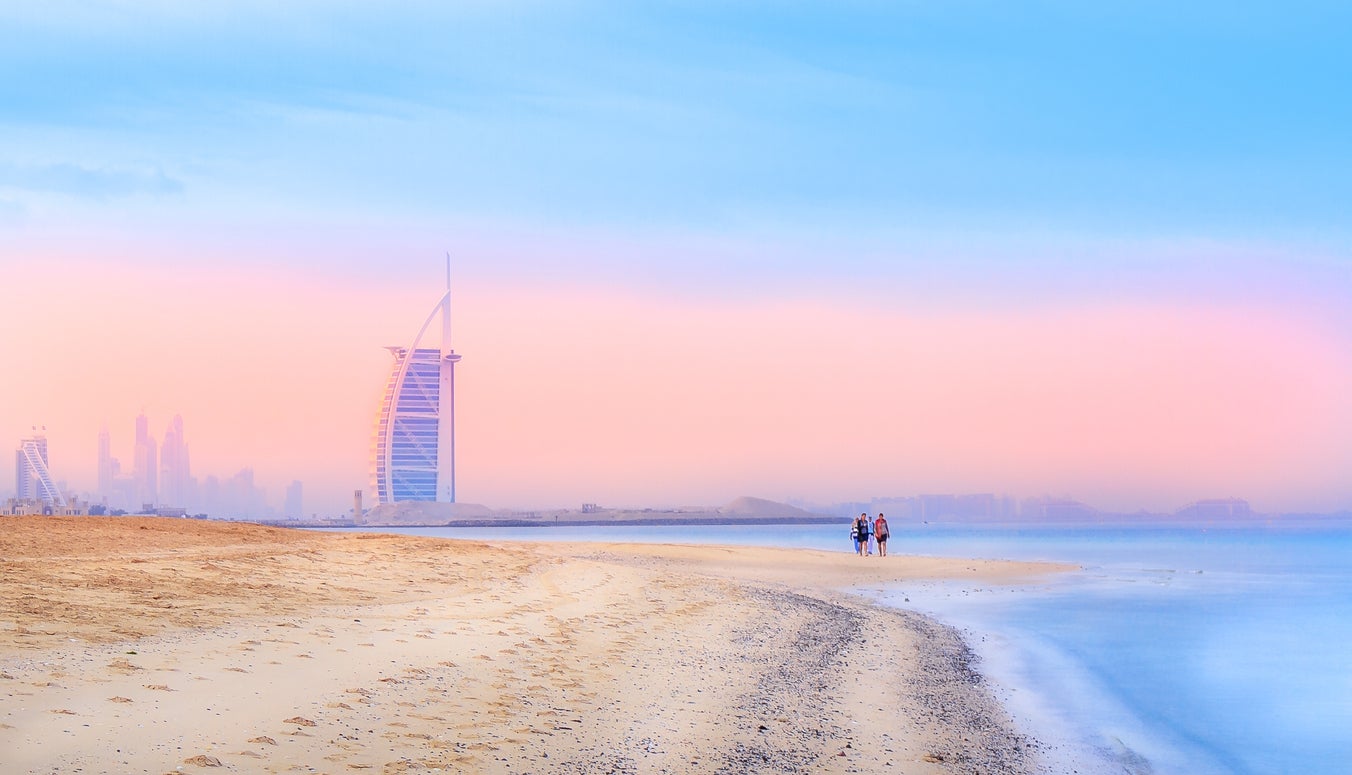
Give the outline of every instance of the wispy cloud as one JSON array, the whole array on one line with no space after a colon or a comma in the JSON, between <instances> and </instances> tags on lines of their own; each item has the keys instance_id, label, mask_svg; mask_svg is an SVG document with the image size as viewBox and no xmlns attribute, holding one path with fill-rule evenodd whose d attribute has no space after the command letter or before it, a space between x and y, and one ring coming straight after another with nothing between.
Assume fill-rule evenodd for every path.
<instances>
[{"instance_id":1,"label":"wispy cloud","mask_svg":"<svg viewBox=\"0 0 1352 775\"><path fill-rule=\"evenodd\" d=\"M180 193L185 189L182 182L165 174L162 170L145 171L103 168L92 168L70 163L38 165L24 165L0 162L0 189L7 188L33 192L54 193L93 199L105 199L143 194L154 195L167 195Z\"/></svg>"}]
</instances>

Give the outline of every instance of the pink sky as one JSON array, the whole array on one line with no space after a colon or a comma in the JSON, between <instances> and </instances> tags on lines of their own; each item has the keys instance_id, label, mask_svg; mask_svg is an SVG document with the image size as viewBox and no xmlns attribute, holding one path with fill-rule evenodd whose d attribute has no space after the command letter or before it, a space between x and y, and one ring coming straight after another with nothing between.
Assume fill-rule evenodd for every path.
<instances>
[{"instance_id":1,"label":"pink sky","mask_svg":"<svg viewBox=\"0 0 1352 775\"><path fill-rule=\"evenodd\" d=\"M829 502L925 492L983 492L1069 495L1106 509L1174 509L1197 497L1246 497L1260 510L1329 510L1352 507L1352 340L1327 317L1292 304L1169 299L901 306L834 290L802 289L773 297L707 297L593 283L546 287L503 280L467 267L456 275L455 348L466 357L458 371L459 500L501 507L720 504L742 494ZM227 477L250 465L275 503L292 478L305 482L307 511L338 512L366 482L371 422L389 360L382 346L410 338L437 299L440 277L431 261L426 284L374 284L351 276L222 264L165 270L151 262L53 258L23 260L5 270L11 287L49 290L11 294L0 312L9 377L0 388L1 434L15 443L33 424L46 424L56 474L79 489L94 488L97 430L109 426L116 456L130 464L134 416L144 409L158 439L174 413L184 417L195 475Z\"/></svg>"}]
</instances>

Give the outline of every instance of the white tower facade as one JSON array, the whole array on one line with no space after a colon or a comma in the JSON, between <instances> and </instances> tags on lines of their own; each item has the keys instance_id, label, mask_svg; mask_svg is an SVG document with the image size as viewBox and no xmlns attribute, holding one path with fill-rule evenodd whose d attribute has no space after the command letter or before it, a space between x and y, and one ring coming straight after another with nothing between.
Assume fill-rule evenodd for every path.
<instances>
[{"instance_id":1,"label":"white tower facade","mask_svg":"<svg viewBox=\"0 0 1352 775\"><path fill-rule=\"evenodd\" d=\"M388 346L394 360L378 412L372 447L372 490L377 503L416 501L455 502L455 451L454 368L461 358L451 347L450 277L448 258L447 271L447 288L408 347ZM419 346L438 314L441 318L441 347L433 348Z\"/></svg>"}]
</instances>

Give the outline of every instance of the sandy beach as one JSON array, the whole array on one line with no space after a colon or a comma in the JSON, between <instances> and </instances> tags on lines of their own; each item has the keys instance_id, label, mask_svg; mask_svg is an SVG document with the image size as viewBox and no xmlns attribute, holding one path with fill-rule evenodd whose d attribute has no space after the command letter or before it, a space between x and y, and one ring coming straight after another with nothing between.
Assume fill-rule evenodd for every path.
<instances>
[{"instance_id":1,"label":"sandy beach","mask_svg":"<svg viewBox=\"0 0 1352 775\"><path fill-rule=\"evenodd\" d=\"M1059 565L898 557L862 559L846 552L636 544L487 543L375 534L314 532L178 519L4 517L0 530L0 773L326 773L371 772L608 773L1038 773L1038 743L1019 733L971 664L971 654L955 632L917 614L875 608L846 589L905 580L961 577L995 582L1055 573Z\"/></svg>"}]
</instances>

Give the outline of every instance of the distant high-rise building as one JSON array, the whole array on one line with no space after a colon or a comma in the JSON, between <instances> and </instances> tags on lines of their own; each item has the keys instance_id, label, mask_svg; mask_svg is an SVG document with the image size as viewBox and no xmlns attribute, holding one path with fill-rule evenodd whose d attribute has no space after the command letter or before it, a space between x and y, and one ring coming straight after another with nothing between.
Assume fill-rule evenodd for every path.
<instances>
[{"instance_id":1,"label":"distant high-rise building","mask_svg":"<svg viewBox=\"0 0 1352 775\"><path fill-rule=\"evenodd\" d=\"M155 505L158 501L157 472L157 449L155 441L149 434L147 417L142 413L136 419L136 436L133 475L136 487L136 497L140 505Z\"/></svg>"},{"instance_id":2,"label":"distant high-rise building","mask_svg":"<svg viewBox=\"0 0 1352 775\"><path fill-rule=\"evenodd\" d=\"M21 500L33 500L65 507L66 501L50 472L46 437L34 428L34 436L21 440L16 453L16 497Z\"/></svg>"},{"instance_id":3,"label":"distant high-rise building","mask_svg":"<svg viewBox=\"0 0 1352 775\"><path fill-rule=\"evenodd\" d=\"M222 481L215 476L207 476L202 489L201 506L210 517L221 519L249 519L270 518L276 515L267 505L266 491L255 483L253 470L245 467L228 479Z\"/></svg>"},{"instance_id":4,"label":"distant high-rise building","mask_svg":"<svg viewBox=\"0 0 1352 775\"><path fill-rule=\"evenodd\" d=\"M108 429L105 425L98 434L98 496L107 499L114 489L114 478L117 472L117 461L111 456L111 437Z\"/></svg>"},{"instance_id":5,"label":"distant high-rise building","mask_svg":"<svg viewBox=\"0 0 1352 775\"><path fill-rule=\"evenodd\" d=\"M287 519L303 519L302 484L300 481L292 481L286 490L285 495L283 514Z\"/></svg>"},{"instance_id":6,"label":"distant high-rise building","mask_svg":"<svg viewBox=\"0 0 1352 775\"><path fill-rule=\"evenodd\" d=\"M142 503L135 474L124 474L119 459L111 455L111 435L105 425L98 434L98 497L111 509L131 509L139 507Z\"/></svg>"},{"instance_id":7,"label":"distant high-rise building","mask_svg":"<svg viewBox=\"0 0 1352 775\"><path fill-rule=\"evenodd\" d=\"M190 504L192 485L188 447L184 435L182 416L175 415L166 431L163 444L160 449L159 503L164 505L185 507Z\"/></svg>"},{"instance_id":8,"label":"distant high-rise building","mask_svg":"<svg viewBox=\"0 0 1352 775\"><path fill-rule=\"evenodd\" d=\"M461 358L451 347L450 284L448 260L447 289L409 345L387 347L393 357L391 372L379 407L372 448L372 492L377 503L408 501L455 502L454 391L454 366ZM420 347L422 338L439 312L443 318L440 349Z\"/></svg>"}]
</instances>

